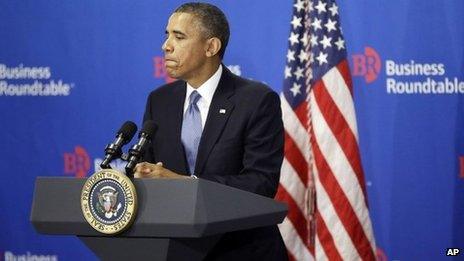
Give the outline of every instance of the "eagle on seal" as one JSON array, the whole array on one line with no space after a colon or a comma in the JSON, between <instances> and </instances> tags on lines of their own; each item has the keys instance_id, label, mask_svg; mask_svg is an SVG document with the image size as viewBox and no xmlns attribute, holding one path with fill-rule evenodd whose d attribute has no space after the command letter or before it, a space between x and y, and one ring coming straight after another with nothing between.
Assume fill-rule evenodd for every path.
<instances>
[{"instance_id":1,"label":"eagle on seal","mask_svg":"<svg viewBox=\"0 0 464 261\"><path fill-rule=\"evenodd\" d=\"M117 207L116 205L118 197L118 192L113 188L109 186L106 186L101 189L100 188L100 192L97 192L98 200L100 207L106 218L110 218L117 215L117 212L121 206L120 202Z\"/></svg>"}]
</instances>

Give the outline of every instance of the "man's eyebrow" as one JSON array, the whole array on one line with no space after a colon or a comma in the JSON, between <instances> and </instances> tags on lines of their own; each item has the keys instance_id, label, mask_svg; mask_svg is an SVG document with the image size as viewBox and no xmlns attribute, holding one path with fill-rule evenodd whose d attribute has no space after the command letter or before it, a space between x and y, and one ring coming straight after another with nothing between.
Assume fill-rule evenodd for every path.
<instances>
[{"instance_id":1,"label":"man's eyebrow","mask_svg":"<svg viewBox=\"0 0 464 261\"><path fill-rule=\"evenodd\" d=\"M182 32L177 30L173 30L172 33L177 34L184 36L186 36L186 34ZM167 31L166 29L165 34L169 34L168 29Z\"/></svg>"}]
</instances>

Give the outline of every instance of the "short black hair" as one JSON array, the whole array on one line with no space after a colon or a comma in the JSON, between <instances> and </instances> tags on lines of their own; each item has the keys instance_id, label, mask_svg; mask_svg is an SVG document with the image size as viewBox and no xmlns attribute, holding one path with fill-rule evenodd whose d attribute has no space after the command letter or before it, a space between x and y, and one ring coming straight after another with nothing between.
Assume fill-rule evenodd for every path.
<instances>
[{"instance_id":1,"label":"short black hair","mask_svg":"<svg viewBox=\"0 0 464 261\"><path fill-rule=\"evenodd\" d=\"M178 7L173 13L188 13L193 15L197 17L201 23L205 33L207 38L216 37L221 40L221 48L219 51L219 55L222 60L229 40L230 34L230 30L228 22L226 17L224 13L217 7L211 4L207 3L189 2L191 3L185 3Z\"/></svg>"}]
</instances>

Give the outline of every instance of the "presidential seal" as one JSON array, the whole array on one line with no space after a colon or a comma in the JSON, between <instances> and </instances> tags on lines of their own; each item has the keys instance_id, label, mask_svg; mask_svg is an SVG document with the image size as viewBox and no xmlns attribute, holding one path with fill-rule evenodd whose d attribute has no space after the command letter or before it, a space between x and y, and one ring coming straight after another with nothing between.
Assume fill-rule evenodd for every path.
<instances>
[{"instance_id":1,"label":"presidential seal","mask_svg":"<svg viewBox=\"0 0 464 261\"><path fill-rule=\"evenodd\" d=\"M121 232L128 228L135 219L137 208L137 197L134 185L127 176L115 170L109 169L104 169L97 172L88 178L83 187L81 195L81 206L82 212L87 222L96 230L105 234L116 234Z\"/></svg>"}]
</instances>

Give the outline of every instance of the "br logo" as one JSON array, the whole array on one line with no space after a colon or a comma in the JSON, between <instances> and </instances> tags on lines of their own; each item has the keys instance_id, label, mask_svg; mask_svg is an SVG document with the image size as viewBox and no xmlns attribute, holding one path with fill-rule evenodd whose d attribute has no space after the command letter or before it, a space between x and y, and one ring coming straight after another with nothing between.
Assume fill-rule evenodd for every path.
<instances>
[{"instance_id":1,"label":"br logo","mask_svg":"<svg viewBox=\"0 0 464 261\"><path fill-rule=\"evenodd\" d=\"M388 259L385 253L381 248L377 247L376 252L377 261L388 261Z\"/></svg>"},{"instance_id":2,"label":"br logo","mask_svg":"<svg viewBox=\"0 0 464 261\"><path fill-rule=\"evenodd\" d=\"M460 171L459 176L462 179L464 179L464 156L459 156Z\"/></svg>"},{"instance_id":3,"label":"br logo","mask_svg":"<svg viewBox=\"0 0 464 261\"><path fill-rule=\"evenodd\" d=\"M154 78L159 79L164 79L166 83L169 83L174 81L176 80L172 78L167 74L165 66L165 61L163 57L159 56L155 56L154 58L153 56L153 74Z\"/></svg>"},{"instance_id":4,"label":"br logo","mask_svg":"<svg viewBox=\"0 0 464 261\"><path fill-rule=\"evenodd\" d=\"M460 249L458 248L447 248L446 252L446 256L458 256L460 252Z\"/></svg>"},{"instance_id":5,"label":"br logo","mask_svg":"<svg viewBox=\"0 0 464 261\"><path fill-rule=\"evenodd\" d=\"M381 69L381 60L379 55L373 47L366 46L363 54L356 54L352 55L353 66L352 71L353 76L363 76L366 82L367 83L371 83L376 80Z\"/></svg>"},{"instance_id":6,"label":"br logo","mask_svg":"<svg viewBox=\"0 0 464 261\"><path fill-rule=\"evenodd\" d=\"M90 168L90 159L86 150L82 146L76 145L73 152L65 153L63 154L64 162L64 173L69 175L73 174L75 177L83 177L87 176L87 174Z\"/></svg>"}]
</instances>

